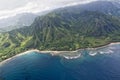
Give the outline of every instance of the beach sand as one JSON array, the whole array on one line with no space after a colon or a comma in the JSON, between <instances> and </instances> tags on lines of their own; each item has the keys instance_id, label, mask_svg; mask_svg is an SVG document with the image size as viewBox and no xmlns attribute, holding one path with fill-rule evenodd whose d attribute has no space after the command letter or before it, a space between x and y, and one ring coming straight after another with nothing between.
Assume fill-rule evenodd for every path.
<instances>
[{"instance_id":1,"label":"beach sand","mask_svg":"<svg viewBox=\"0 0 120 80\"><path fill-rule=\"evenodd\" d=\"M27 54L31 52L36 52L45 54L46 53L50 53L52 56L65 53L73 53L77 52L81 50L82 50L84 49L80 49L73 51L41 51L36 49L32 49L27 51L26 51L22 53L20 53L12 57L5 60L1 62L0 61L0 66L5 64L6 63L10 61L10 60L23 55ZM85 48L89 50L90 49L95 49L99 48L113 45L118 44L120 44L120 42L113 42L115 43L111 43L105 46L103 46L95 48Z\"/></svg>"},{"instance_id":2,"label":"beach sand","mask_svg":"<svg viewBox=\"0 0 120 80\"><path fill-rule=\"evenodd\" d=\"M74 52L78 52L76 51L40 51L36 49L33 49L26 51L22 53L20 53L12 57L5 60L1 62L0 61L0 66L5 64L6 63L10 61L10 60L23 55L28 54L31 52L43 53L44 54L50 53L52 56L64 53Z\"/></svg>"}]
</instances>

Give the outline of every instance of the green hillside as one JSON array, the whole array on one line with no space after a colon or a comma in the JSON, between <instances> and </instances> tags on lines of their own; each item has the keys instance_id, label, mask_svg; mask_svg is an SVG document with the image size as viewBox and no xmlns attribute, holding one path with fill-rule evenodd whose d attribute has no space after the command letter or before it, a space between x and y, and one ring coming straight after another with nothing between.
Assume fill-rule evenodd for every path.
<instances>
[{"instance_id":1,"label":"green hillside","mask_svg":"<svg viewBox=\"0 0 120 80\"><path fill-rule=\"evenodd\" d=\"M69 50L74 50L82 48L95 47L104 45L109 43L112 42L120 41L120 19L114 16L108 15L98 12L94 11L90 11L74 12L70 13L66 11L63 12L53 12L41 17L37 17L31 26L29 26L15 30L9 32L3 33L0 34L0 61L19 53L30 49L49 50L60 50L64 51Z\"/></svg>"}]
</instances>

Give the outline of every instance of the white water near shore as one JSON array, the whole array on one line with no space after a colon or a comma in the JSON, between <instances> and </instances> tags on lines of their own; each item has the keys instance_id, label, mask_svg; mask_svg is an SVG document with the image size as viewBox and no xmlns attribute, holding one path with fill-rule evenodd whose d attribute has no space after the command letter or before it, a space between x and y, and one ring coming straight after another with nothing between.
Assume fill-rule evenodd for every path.
<instances>
[{"instance_id":1,"label":"white water near shore","mask_svg":"<svg viewBox=\"0 0 120 80\"><path fill-rule=\"evenodd\" d=\"M32 52L34 52L46 54L48 53L52 55L52 56L64 53L68 53L72 52L73 53L78 51L40 51L36 49L31 49L33 50L29 50L22 53L16 55L1 62L0 61L0 66L3 65L8 62L12 59L13 59L20 56L28 54Z\"/></svg>"},{"instance_id":2,"label":"white water near shore","mask_svg":"<svg viewBox=\"0 0 120 80\"><path fill-rule=\"evenodd\" d=\"M111 43L111 44L101 47L88 49L89 51L89 55L94 56L98 54L108 54L113 53L115 48L116 48L115 45L119 45L120 43Z\"/></svg>"},{"instance_id":3,"label":"white water near shore","mask_svg":"<svg viewBox=\"0 0 120 80\"><path fill-rule=\"evenodd\" d=\"M59 55L67 59L74 59L78 58L82 55L81 51L85 49L80 49L75 51L40 51L36 49L32 49L32 50L27 51L16 55L1 62L0 61L0 66L5 64L6 63L10 61L10 60L23 55L28 54L32 52L44 53L45 54L46 53L50 53L53 57L55 55ZM94 48L86 48L87 51L88 49L89 53L90 56L94 56L98 54L99 53L100 54L104 54L113 53L113 50L111 50L115 48L114 45L120 45L120 42L116 42L118 43L112 43L108 45L100 47Z\"/></svg>"}]
</instances>

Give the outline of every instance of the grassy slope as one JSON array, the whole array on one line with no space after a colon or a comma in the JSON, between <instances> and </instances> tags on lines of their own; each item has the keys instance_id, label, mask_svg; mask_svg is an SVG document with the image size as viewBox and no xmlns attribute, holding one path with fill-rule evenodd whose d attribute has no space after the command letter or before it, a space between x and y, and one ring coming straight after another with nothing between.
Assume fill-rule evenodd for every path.
<instances>
[{"instance_id":1,"label":"grassy slope","mask_svg":"<svg viewBox=\"0 0 120 80\"><path fill-rule=\"evenodd\" d=\"M120 41L120 20L115 17L106 15L98 12L94 12L84 11L86 12L78 13L66 13L68 12L60 13L51 13L47 15L42 17L38 17L31 26L15 30L14 30L10 32L0 34L0 61L1 61L17 54L24 51L31 49L48 50L74 50L82 48L93 47L104 45L114 41Z\"/></svg>"}]
</instances>

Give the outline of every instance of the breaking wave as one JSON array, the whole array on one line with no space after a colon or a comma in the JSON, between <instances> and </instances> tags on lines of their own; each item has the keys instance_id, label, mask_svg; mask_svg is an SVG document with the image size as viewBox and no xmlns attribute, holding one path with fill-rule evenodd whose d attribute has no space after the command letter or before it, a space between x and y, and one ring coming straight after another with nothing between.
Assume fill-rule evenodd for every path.
<instances>
[{"instance_id":1,"label":"breaking wave","mask_svg":"<svg viewBox=\"0 0 120 80\"><path fill-rule=\"evenodd\" d=\"M80 57L82 55L80 54L76 56L64 56L66 55L62 56L67 59L76 59Z\"/></svg>"},{"instance_id":2,"label":"breaking wave","mask_svg":"<svg viewBox=\"0 0 120 80\"><path fill-rule=\"evenodd\" d=\"M115 50L119 48L120 50L120 44L113 44L111 45L112 44L105 46L97 48L92 48L82 49L72 53L73 52L69 53L60 54L60 56L64 57L66 59L73 59L80 58L82 56L86 57L84 55L86 50L87 54L87 55L91 56L95 56L99 54L102 54L100 55L105 54L109 54L114 53Z\"/></svg>"}]
</instances>

